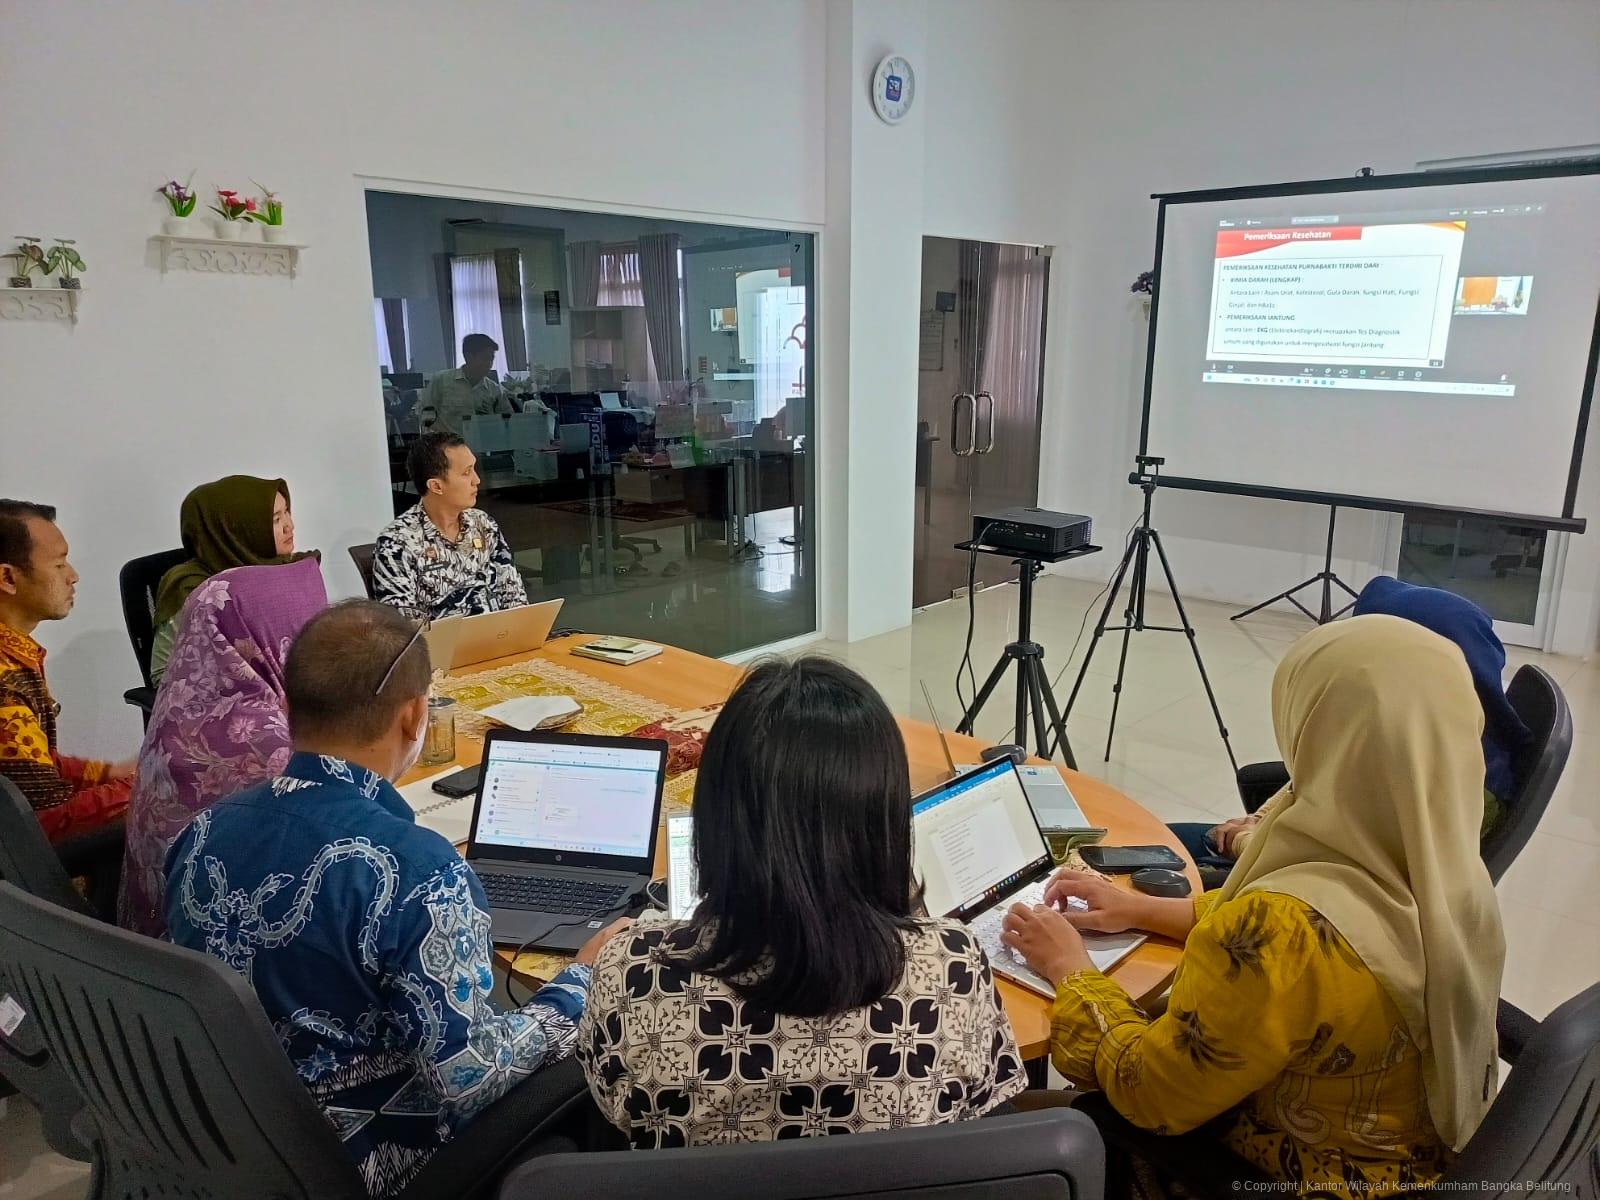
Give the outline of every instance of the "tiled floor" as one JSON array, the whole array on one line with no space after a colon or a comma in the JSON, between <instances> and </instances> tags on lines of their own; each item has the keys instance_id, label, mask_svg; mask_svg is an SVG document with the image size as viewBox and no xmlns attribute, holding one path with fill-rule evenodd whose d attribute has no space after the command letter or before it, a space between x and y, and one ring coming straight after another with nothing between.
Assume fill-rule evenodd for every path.
<instances>
[{"instance_id":1,"label":"tiled floor","mask_svg":"<svg viewBox=\"0 0 1600 1200\"><path fill-rule=\"evenodd\" d=\"M1594 905L1595 880L1600 879L1600 806L1592 787L1600 777L1600 664L1511 649L1511 667L1533 661L1546 668L1566 691L1574 714L1575 744L1566 772L1539 831L1499 887L1509 947L1503 995L1538 1017L1600 977L1600 913ZM1239 812L1231 771L1186 640L1179 634L1147 632L1133 636L1111 761L1103 760L1119 644L1108 637L1096 650L1068 729L1081 767L1115 785L1167 820L1219 820ZM1268 706L1271 677L1280 655L1310 625L1296 614L1264 613L1242 623L1229 622L1229 607L1195 601L1189 607L1199 645L1240 763L1276 758ZM846 660L870 679L897 712L926 718L918 681L926 681L947 728L961 715L953 679L966 634L967 608L957 601L923 612L904 630L850 645L822 642L807 648ZM43 1149L32 1113L14 1099L0 1122L0 1200L82 1196L86 1173ZM1037 587L1034 637L1044 644L1051 673L1063 672L1058 694L1064 704L1089 643L1098 606L1083 620L1096 586L1047 577ZM1015 630L1016 590L1007 586L978 595L972 665L981 681ZM996 740L1008 733L1011 703L1010 678L977 722L979 735ZM1148 620L1169 623L1175 615L1152 593ZM1068 652L1086 623L1078 650L1069 663Z\"/></svg>"}]
</instances>

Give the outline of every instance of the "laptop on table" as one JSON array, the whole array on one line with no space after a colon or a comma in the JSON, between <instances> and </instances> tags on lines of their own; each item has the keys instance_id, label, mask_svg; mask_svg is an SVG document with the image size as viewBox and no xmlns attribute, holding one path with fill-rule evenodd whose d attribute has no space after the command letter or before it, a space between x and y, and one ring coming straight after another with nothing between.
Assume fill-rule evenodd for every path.
<instances>
[{"instance_id":1,"label":"laptop on table","mask_svg":"<svg viewBox=\"0 0 1600 1200\"><path fill-rule=\"evenodd\" d=\"M1049 998L1055 995L1054 981L1045 981L999 940L1005 913L1014 904L1039 905L1055 866L1014 764L1007 758L971 769L921 794L913 800L913 840L916 870L922 881L927 912L966 922L997 973ZM1097 969L1107 970L1145 940L1145 935L1132 932L1113 935L1084 933L1084 942Z\"/></svg>"},{"instance_id":2,"label":"laptop on table","mask_svg":"<svg viewBox=\"0 0 1600 1200\"><path fill-rule=\"evenodd\" d=\"M425 633L433 668L447 670L540 649L548 638L563 604L562 598L498 611L466 616L440 618L430 623Z\"/></svg>"},{"instance_id":3,"label":"laptop on table","mask_svg":"<svg viewBox=\"0 0 1600 1200\"><path fill-rule=\"evenodd\" d=\"M494 942L560 953L574 952L597 931L634 907L652 877L669 747L665 740L581 735L493 728L487 734L481 775L465 857L480 879L489 904Z\"/></svg>"}]
</instances>

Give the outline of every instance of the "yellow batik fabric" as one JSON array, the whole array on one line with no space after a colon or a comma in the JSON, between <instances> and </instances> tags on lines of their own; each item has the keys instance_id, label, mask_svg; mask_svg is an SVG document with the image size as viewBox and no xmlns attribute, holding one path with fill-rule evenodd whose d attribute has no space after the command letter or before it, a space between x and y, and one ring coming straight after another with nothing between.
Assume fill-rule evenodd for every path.
<instances>
[{"instance_id":1,"label":"yellow batik fabric","mask_svg":"<svg viewBox=\"0 0 1600 1200\"><path fill-rule=\"evenodd\" d=\"M1260 891L1222 902L1210 894L1196 903L1197 915L1165 1014L1151 1021L1112 980L1095 970L1079 972L1061 982L1052 1011L1052 1061L1076 1086L1103 1090L1117 1111L1142 1128L1165 1134L1184 1133L1227 1113L1223 1142L1228 1149L1300 1190L1380 1196L1427 1185L1439 1177L1451 1157L1429 1119L1420 1054L1398 1009L1346 940L1315 909L1291 895Z\"/></svg>"}]
</instances>

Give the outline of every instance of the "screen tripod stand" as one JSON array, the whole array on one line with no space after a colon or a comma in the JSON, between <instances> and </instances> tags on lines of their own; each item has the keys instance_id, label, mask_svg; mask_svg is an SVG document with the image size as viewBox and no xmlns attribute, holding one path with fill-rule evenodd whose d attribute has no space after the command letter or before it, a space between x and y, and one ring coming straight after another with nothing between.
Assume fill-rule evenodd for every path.
<instances>
[{"instance_id":1,"label":"screen tripod stand","mask_svg":"<svg viewBox=\"0 0 1600 1200\"><path fill-rule=\"evenodd\" d=\"M1096 649L1108 629L1123 633L1104 759L1109 762L1132 632L1177 632L1187 636L1220 735L1235 772L1238 766L1220 710L1197 645L1195 630L1188 619L1159 533L1151 523L1152 498L1159 483L1159 469L1165 460L1159 457L1137 456L1137 470L1129 479L1143 491L1143 514L1130 535L1063 715L1063 723L1070 714L1085 680ZM1146 600L1151 549L1160 563L1180 624L1176 626L1150 624L1146 620ZM1110 616L1125 580L1129 586L1127 604L1121 624L1109 625Z\"/></svg>"},{"instance_id":2,"label":"screen tripod stand","mask_svg":"<svg viewBox=\"0 0 1600 1200\"><path fill-rule=\"evenodd\" d=\"M974 554L983 553L1012 558L1018 567L1020 585L1017 639L1008 644L956 728L959 733L972 735L976 718L1013 662L1017 665L1014 736L1017 744L1026 750L1031 712L1036 750L1041 757L1054 757L1054 747L1059 747L1069 768L1078 768L1065 732L1065 718L1056 701L1049 676L1043 665L1044 647L1031 639L1033 584L1043 566L1100 551L1098 546L1083 546L1058 554L1038 555L967 541L954 548Z\"/></svg>"},{"instance_id":3,"label":"screen tripod stand","mask_svg":"<svg viewBox=\"0 0 1600 1200\"><path fill-rule=\"evenodd\" d=\"M1234 615L1231 620L1240 620L1280 601L1286 600L1319 625L1329 623L1354 607L1358 593L1336 575L1333 569L1334 532L1338 506L1333 504L1330 509L1323 570L1304 581ZM1297 598L1296 593L1320 583L1321 587L1320 613L1314 613ZM1335 584L1351 597L1351 601L1336 611L1333 608L1333 594L1332 589Z\"/></svg>"}]
</instances>

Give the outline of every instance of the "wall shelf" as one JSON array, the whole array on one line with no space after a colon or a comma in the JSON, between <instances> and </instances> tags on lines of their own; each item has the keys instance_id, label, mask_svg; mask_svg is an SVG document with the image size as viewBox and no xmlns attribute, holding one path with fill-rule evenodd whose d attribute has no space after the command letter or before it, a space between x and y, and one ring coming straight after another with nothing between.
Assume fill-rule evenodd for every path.
<instances>
[{"instance_id":1,"label":"wall shelf","mask_svg":"<svg viewBox=\"0 0 1600 1200\"><path fill-rule=\"evenodd\" d=\"M28 288L0 287L0 320L66 320L76 325L81 289L67 289L52 286Z\"/></svg>"},{"instance_id":2,"label":"wall shelf","mask_svg":"<svg viewBox=\"0 0 1600 1200\"><path fill-rule=\"evenodd\" d=\"M202 273L264 275L296 277L299 253L306 247L302 244L159 235L154 240L160 245L160 264L163 275L170 270L184 270Z\"/></svg>"}]
</instances>

